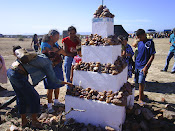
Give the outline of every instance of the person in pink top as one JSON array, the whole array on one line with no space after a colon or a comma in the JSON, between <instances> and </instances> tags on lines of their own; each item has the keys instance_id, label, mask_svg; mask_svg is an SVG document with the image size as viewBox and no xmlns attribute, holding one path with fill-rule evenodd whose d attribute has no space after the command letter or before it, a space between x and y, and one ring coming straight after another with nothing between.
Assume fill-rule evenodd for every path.
<instances>
[{"instance_id":1,"label":"person in pink top","mask_svg":"<svg viewBox=\"0 0 175 131\"><path fill-rule=\"evenodd\" d=\"M7 76L6 69L5 62L2 56L0 54L0 83L5 84L3 83L7 83ZM5 89L0 85L0 91Z\"/></svg>"}]
</instances>

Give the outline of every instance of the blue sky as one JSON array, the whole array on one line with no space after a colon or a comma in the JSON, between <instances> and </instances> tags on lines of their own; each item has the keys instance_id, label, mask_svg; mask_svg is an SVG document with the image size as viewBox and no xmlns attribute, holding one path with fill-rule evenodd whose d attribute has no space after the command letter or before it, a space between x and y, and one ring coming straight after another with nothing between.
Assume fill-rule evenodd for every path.
<instances>
[{"instance_id":1,"label":"blue sky","mask_svg":"<svg viewBox=\"0 0 175 131\"><path fill-rule=\"evenodd\" d=\"M93 13L97 10L98 6L102 3L102 0L0 0L0 13L1 11L0 20L0 33L5 34L31 34L35 33L39 34L43 34L47 33L51 29L56 29L60 31L65 30L72 25L76 27L78 32L91 32L92 28L92 23ZM165 29L171 29L175 27L175 17L174 13L175 5L175 0L104 0L104 5L106 5L109 9L115 16L114 20L114 24L122 24L126 31L134 31L138 29L138 28L142 28L146 30L151 28L161 32Z\"/></svg>"}]
</instances>

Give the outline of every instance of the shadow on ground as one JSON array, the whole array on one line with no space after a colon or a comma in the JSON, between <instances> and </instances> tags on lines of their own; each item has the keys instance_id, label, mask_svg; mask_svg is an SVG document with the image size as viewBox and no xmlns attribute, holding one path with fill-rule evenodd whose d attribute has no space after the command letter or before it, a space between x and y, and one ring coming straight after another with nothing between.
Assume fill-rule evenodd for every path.
<instances>
[{"instance_id":1,"label":"shadow on ground","mask_svg":"<svg viewBox=\"0 0 175 131\"><path fill-rule=\"evenodd\" d=\"M157 93L170 94L175 93L175 82L165 83L163 83L155 81L148 81L147 83L146 81L146 85L144 91L153 92ZM136 85L136 89L138 89L138 85Z\"/></svg>"},{"instance_id":2,"label":"shadow on ground","mask_svg":"<svg viewBox=\"0 0 175 131\"><path fill-rule=\"evenodd\" d=\"M0 93L0 97L8 97L16 95L15 94L15 92L13 91L3 90L5 91L1 91Z\"/></svg>"}]
</instances>

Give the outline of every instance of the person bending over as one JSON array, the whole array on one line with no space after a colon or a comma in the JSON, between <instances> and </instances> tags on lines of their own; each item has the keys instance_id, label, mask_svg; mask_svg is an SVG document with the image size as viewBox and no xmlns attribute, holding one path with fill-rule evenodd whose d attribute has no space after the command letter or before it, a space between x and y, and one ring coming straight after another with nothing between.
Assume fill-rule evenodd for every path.
<instances>
[{"instance_id":1,"label":"person bending over","mask_svg":"<svg viewBox=\"0 0 175 131\"><path fill-rule=\"evenodd\" d=\"M44 54L40 55L33 55L27 54L29 55L24 57L30 60L26 63L21 63L22 59L21 56L27 52L19 46L14 46L13 49L14 54L17 58L15 62L13 62L9 69L7 71L7 75L12 86L16 94L17 98L17 102L18 110L21 116L22 120L22 127L28 126L30 124L29 123L26 117L26 113L31 113L32 119L32 127L35 128L42 128L41 123L37 120L37 115L40 111L40 102L39 95L35 89L34 90L34 86L38 84L45 76L49 79L59 84L67 84L72 87L72 84L60 80L56 77L52 67L52 63ZM32 86L28 80L28 74L31 77L33 85Z\"/></svg>"}]
</instances>

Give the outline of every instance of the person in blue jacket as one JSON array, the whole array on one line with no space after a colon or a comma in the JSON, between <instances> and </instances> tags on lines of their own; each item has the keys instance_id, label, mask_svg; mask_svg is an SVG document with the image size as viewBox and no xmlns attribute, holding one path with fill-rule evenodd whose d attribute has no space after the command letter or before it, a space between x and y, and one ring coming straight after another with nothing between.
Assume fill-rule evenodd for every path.
<instances>
[{"instance_id":1,"label":"person in blue jacket","mask_svg":"<svg viewBox=\"0 0 175 131\"><path fill-rule=\"evenodd\" d=\"M173 34L170 35L170 38L169 43L171 46L170 45L170 50L169 50L165 65L164 69L160 71L165 72L167 72L169 64L170 61L173 56L174 56L174 60L175 58L175 27L173 30ZM175 72L175 61L171 72L173 75Z\"/></svg>"}]
</instances>

